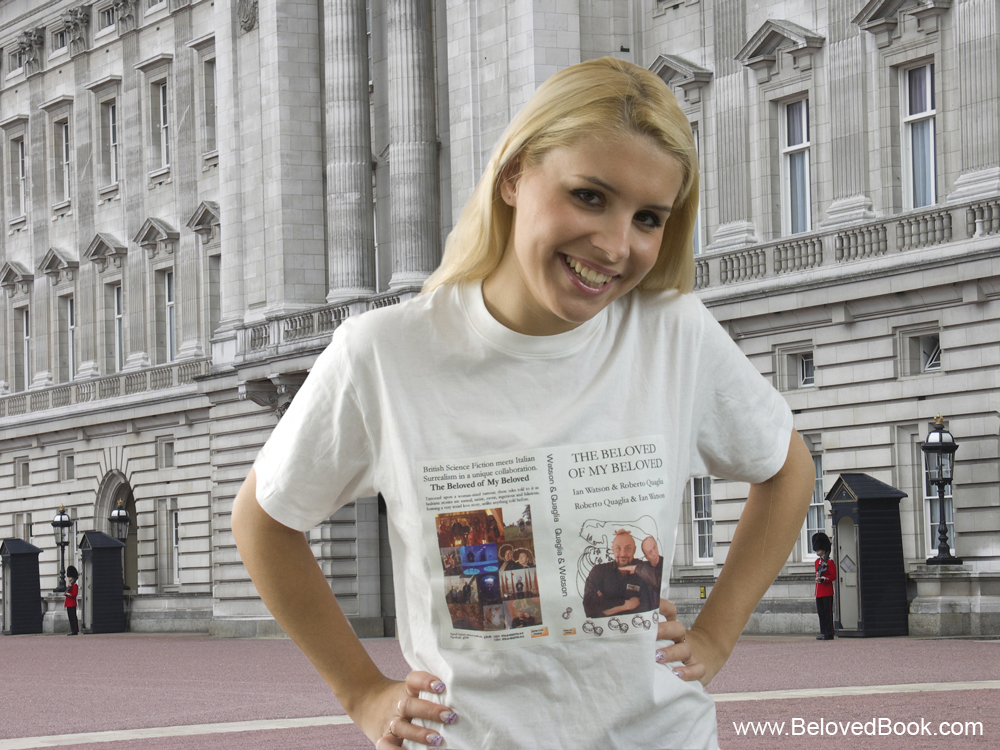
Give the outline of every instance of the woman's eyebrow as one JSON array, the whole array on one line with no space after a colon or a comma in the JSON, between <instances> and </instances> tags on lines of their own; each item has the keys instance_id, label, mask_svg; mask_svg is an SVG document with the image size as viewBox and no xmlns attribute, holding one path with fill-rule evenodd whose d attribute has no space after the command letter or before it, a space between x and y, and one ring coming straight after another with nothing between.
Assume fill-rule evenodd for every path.
<instances>
[{"instance_id":1,"label":"woman's eyebrow","mask_svg":"<svg viewBox=\"0 0 1000 750\"><path fill-rule=\"evenodd\" d=\"M594 176L584 175L578 175L578 177L593 184L600 186L615 196L620 196L620 192L614 187L608 183ZM668 213L672 212L672 207L663 205L651 205L645 207Z\"/></svg>"}]
</instances>

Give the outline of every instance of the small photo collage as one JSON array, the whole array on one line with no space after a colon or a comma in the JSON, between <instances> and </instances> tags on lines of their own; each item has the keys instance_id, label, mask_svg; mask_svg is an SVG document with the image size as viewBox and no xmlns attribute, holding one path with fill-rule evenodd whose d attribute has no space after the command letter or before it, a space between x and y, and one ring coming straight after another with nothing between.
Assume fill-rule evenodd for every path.
<instances>
[{"instance_id":1,"label":"small photo collage","mask_svg":"<svg viewBox=\"0 0 1000 750\"><path fill-rule=\"evenodd\" d=\"M444 593L454 629L485 631L496 631L542 625L530 506L526 504L521 514L514 518L515 508L492 508L440 514L435 517L441 561L445 578ZM505 510L508 517L505 524L504 515Z\"/></svg>"}]
</instances>

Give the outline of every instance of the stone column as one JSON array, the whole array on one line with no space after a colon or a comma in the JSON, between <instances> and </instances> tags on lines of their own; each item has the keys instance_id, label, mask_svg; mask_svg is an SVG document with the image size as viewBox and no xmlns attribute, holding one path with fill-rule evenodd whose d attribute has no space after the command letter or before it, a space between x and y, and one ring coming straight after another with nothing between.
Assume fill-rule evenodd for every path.
<instances>
[{"instance_id":1,"label":"stone column","mask_svg":"<svg viewBox=\"0 0 1000 750\"><path fill-rule=\"evenodd\" d=\"M48 126L48 117L40 107L46 96L38 61L41 50L34 44L24 65L29 73L30 110L39 114L30 117L24 143L28 146L27 166L29 178L28 200L31 229L31 242L29 270L36 275L32 289L30 309L32 372L29 388L42 388L54 385L52 343L56 340L58 320L51 316L51 282L36 270L48 249L51 220L49 201L48 159L44 150L36 145L51 142L45 137ZM29 67L27 59L35 59L36 65ZM37 35L33 32L28 34L34 41Z\"/></svg>"},{"instance_id":2,"label":"stone column","mask_svg":"<svg viewBox=\"0 0 1000 750\"><path fill-rule=\"evenodd\" d=\"M869 152L867 119L865 61L865 40L855 25L836 24L834 31L845 25L847 37L842 39L831 39L827 47L827 65L829 76L833 194L833 200L821 225L826 227L873 218L872 201L868 196Z\"/></svg>"},{"instance_id":3,"label":"stone column","mask_svg":"<svg viewBox=\"0 0 1000 750\"><path fill-rule=\"evenodd\" d=\"M120 187L124 209L125 242L129 248L123 271L123 298L126 327L126 357L123 370L131 370L150 366L150 361L147 346L146 316L147 283L146 252L132 241L145 219L146 168L143 151L144 142L141 109L144 102L141 92L143 76L134 66L139 63L139 33L133 30L121 34L123 66L120 114L123 152L124 184ZM120 27L125 24L125 20L119 20Z\"/></svg>"},{"instance_id":4,"label":"stone column","mask_svg":"<svg viewBox=\"0 0 1000 750\"><path fill-rule=\"evenodd\" d=\"M960 0L955 8L955 43L957 48L958 68L956 76L960 96L961 154L958 166L962 172L955 184L955 192L948 196L949 201L967 200L996 194L1000 189L1000 152L996 146L1000 141L1000 88L997 63L1000 50L997 3L993 0Z\"/></svg>"},{"instance_id":5,"label":"stone column","mask_svg":"<svg viewBox=\"0 0 1000 750\"><path fill-rule=\"evenodd\" d=\"M389 0L387 7L390 136L389 156L392 239L392 288L421 284L437 266L440 258L438 145L435 124L434 67L430 0Z\"/></svg>"},{"instance_id":6,"label":"stone column","mask_svg":"<svg viewBox=\"0 0 1000 750\"><path fill-rule=\"evenodd\" d=\"M746 0L719 0L714 7L715 49L715 70L714 93L717 116L717 159L716 174L727 176L719 182L718 198L719 225L711 239L709 248L714 249L743 247L757 242L752 216L750 193L750 148L748 139L750 130L749 73L735 58L746 42Z\"/></svg>"},{"instance_id":7,"label":"stone column","mask_svg":"<svg viewBox=\"0 0 1000 750\"><path fill-rule=\"evenodd\" d=\"M368 58L365 2L361 0L328 0L325 6L326 163L327 177L326 207L328 274L327 302L370 294L375 291L375 252Z\"/></svg>"}]
</instances>

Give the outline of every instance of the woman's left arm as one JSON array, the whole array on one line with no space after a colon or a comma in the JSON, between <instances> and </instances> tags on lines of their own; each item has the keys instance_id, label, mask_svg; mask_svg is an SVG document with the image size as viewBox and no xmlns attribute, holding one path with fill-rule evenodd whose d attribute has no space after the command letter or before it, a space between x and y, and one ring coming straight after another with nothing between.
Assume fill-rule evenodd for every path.
<instances>
[{"instance_id":1,"label":"woman's left arm","mask_svg":"<svg viewBox=\"0 0 1000 750\"><path fill-rule=\"evenodd\" d=\"M815 470L812 457L799 434L793 429L785 464L772 478L759 484L752 484L720 574L694 624L687 630L669 614L661 623L659 637L677 640L674 645L658 650L665 655L658 660L684 662L673 671L684 680L699 680L706 686L724 665L754 610L787 561L790 552L800 534L814 488Z\"/></svg>"}]
</instances>

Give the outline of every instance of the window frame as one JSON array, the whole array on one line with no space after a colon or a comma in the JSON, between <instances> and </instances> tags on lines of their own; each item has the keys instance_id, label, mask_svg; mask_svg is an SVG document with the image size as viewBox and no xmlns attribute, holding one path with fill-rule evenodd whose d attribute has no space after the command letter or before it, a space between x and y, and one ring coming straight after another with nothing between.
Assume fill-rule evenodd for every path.
<instances>
[{"instance_id":1,"label":"window frame","mask_svg":"<svg viewBox=\"0 0 1000 750\"><path fill-rule=\"evenodd\" d=\"M805 539L803 547L803 561L809 561L814 559L818 556L812 548L812 535L818 532L829 533L826 524L826 506L823 476L822 453L812 453L815 474L813 491L803 528ZM823 526L813 523L820 520Z\"/></svg>"},{"instance_id":2,"label":"window frame","mask_svg":"<svg viewBox=\"0 0 1000 750\"><path fill-rule=\"evenodd\" d=\"M31 479L30 458L25 456L20 457L15 457L14 462L14 488L31 487Z\"/></svg>"},{"instance_id":3,"label":"window frame","mask_svg":"<svg viewBox=\"0 0 1000 750\"><path fill-rule=\"evenodd\" d=\"M94 12L97 19L95 26L95 34L100 35L108 33L110 29L114 29L118 20L116 10L114 4L108 4L101 7L95 8Z\"/></svg>"},{"instance_id":4,"label":"window frame","mask_svg":"<svg viewBox=\"0 0 1000 750\"><path fill-rule=\"evenodd\" d=\"M168 469L176 467L175 439L173 435L158 437L156 441L156 459L157 469Z\"/></svg>"},{"instance_id":5,"label":"window frame","mask_svg":"<svg viewBox=\"0 0 1000 750\"><path fill-rule=\"evenodd\" d=\"M59 467L59 482L65 482L75 481L76 477L75 466L75 452L72 450L59 451L58 457Z\"/></svg>"},{"instance_id":6,"label":"window frame","mask_svg":"<svg viewBox=\"0 0 1000 750\"><path fill-rule=\"evenodd\" d=\"M712 497L711 490L712 479L709 475L702 477L692 477L690 483L692 535L692 559L694 566L715 565L714 554L714 526ZM712 555L706 557L701 554L703 538L707 538L707 544ZM699 511L699 499L703 500L707 497L707 516L704 512L705 506L703 502L701 511ZM707 482L707 494L705 491Z\"/></svg>"},{"instance_id":7,"label":"window frame","mask_svg":"<svg viewBox=\"0 0 1000 750\"><path fill-rule=\"evenodd\" d=\"M31 357L31 323L30 306L26 306L20 309L21 315L21 326L20 330L21 334L20 351L22 372L23 390L25 391L29 390L32 376Z\"/></svg>"},{"instance_id":8,"label":"window frame","mask_svg":"<svg viewBox=\"0 0 1000 750\"><path fill-rule=\"evenodd\" d=\"M902 131L902 167L904 187L903 194L904 210L917 210L938 205L940 198L937 185L938 174L937 165L937 117L936 68L934 60L924 60L916 64L910 64L899 69L900 81L900 123ZM927 151L926 155L930 174L926 178L930 194L928 202L919 202L917 194L917 182L914 165L914 138L915 126L929 121ZM924 96L930 107L914 114L910 112L911 104L910 82L911 75L920 70L925 70L930 74L925 76Z\"/></svg>"},{"instance_id":9,"label":"window frame","mask_svg":"<svg viewBox=\"0 0 1000 750\"><path fill-rule=\"evenodd\" d=\"M809 96L805 95L782 103L780 107L781 119L779 130L781 159L781 192L782 236L791 236L812 231L811 141L810 128ZM802 202L805 208L804 223L801 227L796 226L793 208L795 202L793 172L795 171L794 160L798 155L803 155L804 172L802 179L805 193ZM791 117L792 107L803 104L799 126L804 139L791 145L790 141L789 122Z\"/></svg>"},{"instance_id":10,"label":"window frame","mask_svg":"<svg viewBox=\"0 0 1000 750\"><path fill-rule=\"evenodd\" d=\"M904 328L897 330L898 368L900 378L930 376L944 372L943 367L943 349L941 343L941 330L938 323Z\"/></svg>"},{"instance_id":11,"label":"window frame","mask_svg":"<svg viewBox=\"0 0 1000 750\"><path fill-rule=\"evenodd\" d=\"M938 534L939 514L935 507L939 501L937 490L928 485L926 465L922 451L920 457L920 468L924 500L923 505L924 525L927 536L927 553L928 557L936 556L938 549ZM953 483L945 486L945 512L948 530L950 553L955 556L956 535L954 518ZM927 431L933 431L933 425L929 425Z\"/></svg>"},{"instance_id":12,"label":"window frame","mask_svg":"<svg viewBox=\"0 0 1000 750\"><path fill-rule=\"evenodd\" d=\"M169 511L170 516L171 552L172 585L180 585L180 510L175 508Z\"/></svg>"},{"instance_id":13,"label":"window frame","mask_svg":"<svg viewBox=\"0 0 1000 750\"><path fill-rule=\"evenodd\" d=\"M72 152L70 119L66 117L53 122L53 149L54 183L57 189L54 202L56 206L69 202L72 198Z\"/></svg>"},{"instance_id":14,"label":"window frame","mask_svg":"<svg viewBox=\"0 0 1000 750\"><path fill-rule=\"evenodd\" d=\"M10 149L11 222L25 220L27 213L27 152L25 141L26 133L23 132L9 139Z\"/></svg>"},{"instance_id":15,"label":"window frame","mask_svg":"<svg viewBox=\"0 0 1000 750\"><path fill-rule=\"evenodd\" d=\"M124 367L124 304L123 285L120 281L112 285L113 305L112 311L114 318L114 358L115 372L121 372Z\"/></svg>"}]
</instances>

